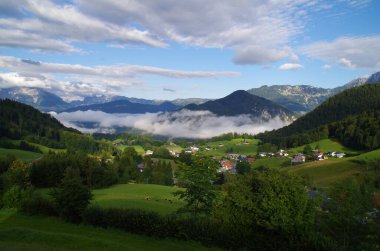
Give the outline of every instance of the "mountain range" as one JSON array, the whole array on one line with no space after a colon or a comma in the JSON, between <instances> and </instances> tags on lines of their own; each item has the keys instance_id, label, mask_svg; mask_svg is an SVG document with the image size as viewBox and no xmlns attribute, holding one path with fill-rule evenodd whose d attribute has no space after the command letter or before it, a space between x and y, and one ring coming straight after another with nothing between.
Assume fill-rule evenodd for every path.
<instances>
[{"instance_id":1,"label":"mountain range","mask_svg":"<svg viewBox=\"0 0 380 251\"><path fill-rule=\"evenodd\" d=\"M171 111L175 111L181 107L169 102L164 102L158 105L146 104L137 103L133 103L127 100L117 100L109 102L106 103L89 105L79 106L67 109L63 112L88 111L86 110L101 111L107 113L127 113L132 114L153 113Z\"/></svg>"},{"instance_id":2,"label":"mountain range","mask_svg":"<svg viewBox=\"0 0 380 251\"><path fill-rule=\"evenodd\" d=\"M342 86L334 88L326 88L316 87L308 85L277 85L267 86L265 85L258 88L253 88L248 90L249 93L263 97L279 104L283 106L292 111L299 113L304 113L312 110L328 98L345 90L350 88L355 87L362 85L366 83L371 83L378 82L380 77L380 72L372 75L368 78L358 78L353 80Z\"/></svg>"},{"instance_id":3,"label":"mountain range","mask_svg":"<svg viewBox=\"0 0 380 251\"><path fill-rule=\"evenodd\" d=\"M67 102L55 94L41 88L29 87L0 88L0 99L12 99L32 106L44 112L52 111L59 112L66 111L83 110L87 107L95 108L98 110L106 110L110 111L112 105L116 105L116 110L134 113L158 111L171 111L191 104L190 109L196 109L196 106L212 100L199 98L177 99L168 102L167 100L154 100L114 95L95 95L83 97L83 100L79 100ZM269 86L265 85L257 88L248 89L249 93L269 100L285 108L290 111L301 114L312 110L328 98L347 89L369 83L380 82L380 71L367 78L358 78L353 80L342 86L334 88L324 88L307 85L275 85ZM137 104L148 105L144 111L143 106L131 104ZM116 101L129 101L124 103L111 103ZM139 112L131 110L134 106ZM123 108L118 106L122 104ZM100 107L105 104L103 108Z\"/></svg>"}]
</instances>

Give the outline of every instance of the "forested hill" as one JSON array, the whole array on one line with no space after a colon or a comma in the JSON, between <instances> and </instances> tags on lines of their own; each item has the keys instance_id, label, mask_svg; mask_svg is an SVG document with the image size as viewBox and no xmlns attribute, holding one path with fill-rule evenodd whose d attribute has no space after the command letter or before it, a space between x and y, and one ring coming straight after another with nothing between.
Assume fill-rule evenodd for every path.
<instances>
[{"instance_id":1,"label":"forested hill","mask_svg":"<svg viewBox=\"0 0 380 251\"><path fill-rule=\"evenodd\" d=\"M0 100L0 134L2 137L5 136L11 138L20 138L24 136L32 134L37 135L41 135L48 131L61 130L66 130L74 132L74 129L69 129L65 127L56 119L49 114L43 113L36 109L28 105L23 104L16 101L6 99L4 100Z\"/></svg>"},{"instance_id":2,"label":"forested hill","mask_svg":"<svg viewBox=\"0 0 380 251\"><path fill-rule=\"evenodd\" d=\"M355 88L349 89L328 99L314 110L287 126L277 130L260 134L256 136L265 142L270 142L286 146L293 146L307 143L312 140L329 136L334 136L336 133L332 125L345 120L346 127L350 120L352 124L358 127L365 126L357 123L357 120L366 120L365 118L369 117L373 118L372 121L377 124L377 120L378 116L372 113L380 110L380 84L367 84Z\"/></svg>"},{"instance_id":3,"label":"forested hill","mask_svg":"<svg viewBox=\"0 0 380 251\"><path fill-rule=\"evenodd\" d=\"M67 128L56 119L49 114L43 113L33 107L14 101L6 99L0 99L0 137L3 143L7 141L3 139L26 140L29 142L41 144L53 148L62 148L92 152L97 149L97 143L89 136L83 135L78 131L71 128Z\"/></svg>"},{"instance_id":4,"label":"forested hill","mask_svg":"<svg viewBox=\"0 0 380 251\"><path fill-rule=\"evenodd\" d=\"M198 105L192 104L186 106L182 109L195 110L195 111L204 110L212 111L211 112L220 116L234 116L244 114L248 114L259 117L259 116L268 115L273 118L274 117L279 116L283 118L287 116L291 116L292 112L285 108L271 101L261 97L254 95L242 90L238 90L223 98L206 102Z\"/></svg>"}]
</instances>

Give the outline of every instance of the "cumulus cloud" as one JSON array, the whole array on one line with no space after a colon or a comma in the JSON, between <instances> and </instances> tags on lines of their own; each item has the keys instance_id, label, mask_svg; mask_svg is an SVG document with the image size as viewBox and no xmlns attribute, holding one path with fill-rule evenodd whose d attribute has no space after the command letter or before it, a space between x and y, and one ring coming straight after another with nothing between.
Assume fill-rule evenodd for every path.
<instances>
[{"instance_id":1,"label":"cumulus cloud","mask_svg":"<svg viewBox=\"0 0 380 251\"><path fill-rule=\"evenodd\" d=\"M314 43L301 48L301 52L307 56L325 61L331 63L336 63L348 68L376 68L380 63L380 53L376 53L380 51L380 36L365 36L361 37L344 37L328 42L326 41Z\"/></svg>"},{"instance_id":2,"label":"cumulus cloud","mask_svg":"<svg viewBox=\"0 0 380 251\"><path fill-rule=\"evenodd\" d=\"M281 65L277 68L280 70L286 71L291 70L298 70L304 68L303 65L299 64L290 63L286 63Z\"/></svg>"},{"instance_id":3,"label":"cumulus cloud","mask_svg":"<svg viewBox=\"0 0 380 251\"><path fill-rule=\"evenodd\" d=\"M254 134L268 130L276 129L286 125L287 123L277 117L269 120L263 120L246 115L230 117L223 116L219 117L207 111L194 111L183 110L173 113L150 113L137 115L125 114L109 114L98 111L79 111L71 113L51 113L66 126L72 127L87 133L92 133L101 131L111 132L113 127L125 127L132 128L157 135L162 135L175 138L208 138L229 132L248 133ZM89 122L95 125L96 129L80 127L81 122Z\"/></svg>"},{"instance_id":4,"label":"cumulus cloud","mask_svg":"<svg viewBox=\"0 0 380 251\"><path fill-rule=\"evenodd\" d=\"M70 43L74 41L94 42L105 41L115 41L124 44L143 44L156 47L165 47L167 44L154 36L147 31L142 31L130 26L122 25L116 25L97 18L86 15L79 10L75 5L65 4L58 5L48 0L26 0L24 1L12 1L12 3L5 4L9 14L13 13L14 17L0 18L0 26L5 29L0 33L3 35L8 34L12 35L6 39L2 35L0 41L0 45L4 46L32 48L41 50L63 52L69 52L78 51ZM23 43L17 43L21 37L28 37L29 35L33 41L21 40ZM39 41L43 45L38 45Z\"/></svg>"}]
</instances>

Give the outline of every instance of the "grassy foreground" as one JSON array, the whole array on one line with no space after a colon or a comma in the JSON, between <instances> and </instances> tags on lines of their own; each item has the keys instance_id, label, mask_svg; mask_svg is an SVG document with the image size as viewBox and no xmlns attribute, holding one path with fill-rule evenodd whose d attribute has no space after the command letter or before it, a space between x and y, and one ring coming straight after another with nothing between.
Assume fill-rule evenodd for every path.
<instances>
[{"instance_id":1,"label":"grassy foreground","mask_svg":"<svg viewBox=\"0 0 380 251\"><path fill-rule=\"evenodd\" d=\"M40 158L42 155L43 154L27 151L15 149L10 149L0 148L0 157L8 155L14 155L15 157L24 161L31 161Z\"/></svg>"},{"instance_id":2,"label":"grassy foreground","mask_svg":"<svg viewBox=\"0 0 380 251\"><path fill-rule=\"evenodd\" d=\"M36 250L41 251L47 250L51 251L56 250L143 250L209 250L197 243L172 240L163 240L142 236L127 233L120 231L108 229L107 230L89 226L75 225L63 222L57 218L23 215L11 210L0 210L0 250L14 251L25 250L32 251Z\"/></svg>"},{"instance_id":3,"label":"grassy foreground","mask_svg":"<svg viewBox=\"0 0 380 251\"><path fill-rule=\"evenodd\" d=\"M174 197L173 193L181 188L148 184L120 184L104 189L97 189L92 191L94 196L93 204L103 207L122 208L137 208L157 212L163 214L168 214L173 212L183 205L183 201L179 201L177 197Z\"/></svg>"}]
</instances>

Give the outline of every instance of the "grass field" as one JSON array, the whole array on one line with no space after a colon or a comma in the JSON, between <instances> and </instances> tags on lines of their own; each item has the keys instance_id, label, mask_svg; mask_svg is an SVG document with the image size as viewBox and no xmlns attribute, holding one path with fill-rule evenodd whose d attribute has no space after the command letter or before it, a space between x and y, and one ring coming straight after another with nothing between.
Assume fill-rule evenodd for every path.
<instances>
[{"instance_id":1,"label":"grass field","mask_svg":"<svg viewBox=\"0 0 380 251\"><path fill-rule=\"evenodd\" d=\"M148 184L121 184L119 185L115 185L109 188L93 190L94 198L92 203L104 207L127 208L138 208L157 212L163 214L169 214L174 212L183 205L183 202L178 200L172 193L180 188Z\"/></svg>"},{"instance_id":2,"label":"grass field","mask_svg":"<svg viewBox=\"0 0 380 251\"><path fill-rule=\"evenodd\" d=\"M331 139L324 139L319 141L308 144L314 149L318 146L322 152L326 152L331 151L348 153L353 154L358 154L362 152L358 151L348 148L344 146L339 142L335 140ZM302 152L305 146L305 145L294 148L292 148L288 150L289 154L295 154L299 152Z\"/></svg>"},{"instance_id":3,"label":"grass field","mask_svg":"<svg viewBox=\"0 0 380 251\"><path fill-rule=\"evenodd\" d=\"M365 167L358 163L351 161L353 160L348 158L346 159L334 159L328 160L307 162L307 163L287 168L288 171L306 177L311 180L314 185L320 188L328 187L338 182L342 181L359 173L365 171Z\"/></svg>"},{"instance_id":4,"label":"grass field","mask_svg":"<svg viewBox=\"0 0 380 251\"><path fill-rule=\"evenodd\" d=\"M124 145L122 146L117 146L117 148L123 151L125 148L129 147L133 147L139 155L144 155L145 153L145 151L142 146L138 145Z\"/></svg>"},{"instance_id":5,"label":"grass field","mask_svg":"<svg viewBox=\"0 0 380 251\"><path fill-rule=\"evenodd\" d=\"M167 239L163 240L142 236L127 233L120 231L109 229L106 230L89 226L75 225L63 222L57 218L48 217L26 216L10 210L0 210L0 250L15 251L46 251L85 250L175 250L210 250L194 242L187 242Z\"/></svg>"},{"instance_id":6,"label":"grass field","mask_svg":"<svg viewBox=\"0 0 380 251\"><path fill-rule=\"evenodd\" d=\"M8 149L0 148L0 157L8 155L8 154L13 155L17 158L18 158L25 161L31 161L39 158L43 155L42 154L33 152L20 150L16 149Z\"/></svg>"},{"instance_id":7,"label":"grass field","mask_svg":"<svg viewBox=\"0 0 380 251\"><path fill-rule=\"evenodd\" d=\"M380 158L380 149L377 150L376 150L369 152L365 153L355 157L355 159L362 161L369 162L376 160L379 160Z\"/></svg>"},{"instance_id":8,"label":"grass field","mask_svg":"<svg viewBox=\"0 0 380 251\"><path fill-rule=\"evenodd\" d=\"M246 139L246 142L250 143L248 144L243 144L244 140L243 138L238 138L240 139L235 139L228 141L220 141L210 142L205 145L202 147L209 146L213 149L208 151L207 150L203 150L202 149L201 154L208 156L212 156L221 157L225 156L227 154L226 151L232 149L231 153L235 153L247 155L256 155L257 151L257 145L259 141L260 140L254 139Z\"/></svg>"},{"instance_id":9,"label":"grass field","mask_svg":"<svg viewBox=\"0 0 380 251\"><path fill-rule=\"evenodd\" d=\"M250 165L254 168L256 168L260 166L264 166L270 168L280 168L285 167L290 165L290 159L288 158L270 157L271 158L266 158L256 159L256 161L252 164Z\"/></svg>"}]
</instances>

